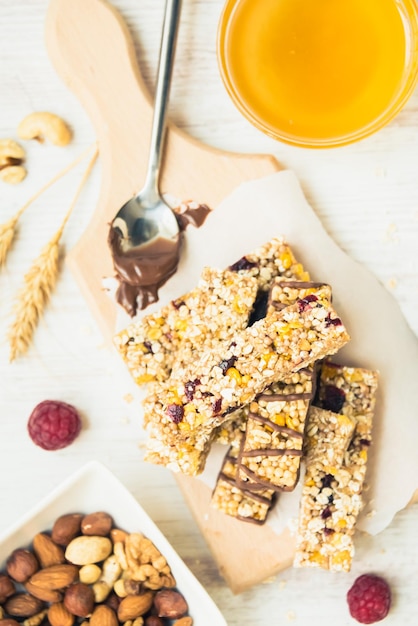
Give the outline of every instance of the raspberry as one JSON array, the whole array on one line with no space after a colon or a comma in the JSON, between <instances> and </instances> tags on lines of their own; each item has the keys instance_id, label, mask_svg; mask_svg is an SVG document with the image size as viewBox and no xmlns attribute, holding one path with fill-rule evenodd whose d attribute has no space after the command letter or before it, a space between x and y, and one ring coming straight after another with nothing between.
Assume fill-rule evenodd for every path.
<instances>
[{"instance_id":1,"label":"raspberry","mask_svg":"<svg viewBox=\"0 0 418 626\"><path fill-rule=\"evenodd\" d=\"M80 417L75 407L66 403L59 401L46 400L37 405L31 413L28 423L28 432L33 442L37 445L46 450L57 450L65 447L71 444L78 435L81 429L81 422Z\"/></svg>"},{"instance_id":2,"label":"raspberry","mask_svg":"<svg viewBox=\"0 0 418 626\"><path fill-rule=\"evenodd\" d=\"M371 574L366 574L357 578L347 594L347 600L351 616L359 622L363 624L372 624L385 618L388 614L391 602L391 594L390 589L386 581L381 577Z\"/></svg>"}]
</instances>

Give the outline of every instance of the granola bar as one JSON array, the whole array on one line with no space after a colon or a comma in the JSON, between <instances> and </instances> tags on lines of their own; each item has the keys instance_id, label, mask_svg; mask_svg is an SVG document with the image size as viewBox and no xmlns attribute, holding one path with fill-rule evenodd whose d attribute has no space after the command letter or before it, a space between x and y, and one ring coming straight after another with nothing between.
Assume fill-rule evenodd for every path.
<instances>
[{"instance_id":1,"label":"granola bar","mask_svg":"<svg viewBox=\"0 0 418 626\"><path fill-rule=\"evenodd\" d=\"M159 398L166 421L170 420L176 424L180 435L187 436L192 431L206 432L207 436L226 419L227 415L251 401L273 383L327 355L334 353L348 341L349 337L342 323L328 301L319 299L311 302L300 301L255 323L250 327L236 333L229 346L222 345L203 356L188 372L189 376L180 380L172 379L167 382L167 389Z\"/></svg>"},{"instance_id":2,"label":"granola bar","mask_svg":"<svg viewBox=\"0 0 418 626\"><path fill-rule=\"evenodd\" d=\"M210 268L204 268L198 287L187 294L173 301L158 312L146 316L139 322L131 324L114 338L114 343L127 365L136 383L140 385L154 381L162 381L168 378L177 359L177 367L185 361L189 363L193 356L193 351L211 338L216 341L226 341L231 332L246 326L256 297L257 289L257 279L247 274L240 274L230 271L221 271ZM180 364L178 355L182 355Z\"/></svg>"},{"instance_id":3,"label":"granola bar","mask_svg":"<svg viewBox=\"0 0 418 626\"><path fill-rule=\"evenodd\" d=\"M331 542L323 541L329 536L328 527L334 505L333 498L333 487L344 470L342 466L356 423L353 417L338 414L315 407L311 407L307 426L306 441L306 470L300 505L295 558L293 564L297 567L309 566L330 569L340 560L345 560L347 547L344 542L338 548L337 553Z\"/></svg>"},{"instance_id":4,"label":"granola bar","mask_svg":"<svg viewBox=\"0 0 418 626\"><path fill-rule=\"evenodd\" d=\"M314 372L311 367L301 370L285 381L275 383L250 404L246 430L239 458L237 483L242 487L259 490L261 486L273 488L279 491L291 491L296 486L299 476L305 420L314 391Z\"/></svg>"},{"instance_id":5,"label":"granola bar","mask_svg":"<svg viewBox=\"0 0 418 626\"><path fill-rule=\"evenodd\" d=\"M330 569L349 571L354 553L353 537L358 516L363 506L362 494L367 468L368 449L371 443L372 427L378 381L377 372L361 368L351 368L327 362L322 367L319 383L317 403L321 406L356 419L355 431L343 461L343 466L331 484L333 504L330 516L327 521L327 534L323 541L330 546Z\"/></svg>"},{"instance_id":6,"label":"granola bar","mask_svg":"<svg viewBox=\"0 0 418 626\"><path fill-rule=\"evenodd\" d=\"M236 484L238 446L231 446L225 458L214 489L212 495L211 506L228 515L240 520L257 524L263 524L274 501L275 491L266 489L258 493L243 489Z\"/></svg>"}]
</instances>

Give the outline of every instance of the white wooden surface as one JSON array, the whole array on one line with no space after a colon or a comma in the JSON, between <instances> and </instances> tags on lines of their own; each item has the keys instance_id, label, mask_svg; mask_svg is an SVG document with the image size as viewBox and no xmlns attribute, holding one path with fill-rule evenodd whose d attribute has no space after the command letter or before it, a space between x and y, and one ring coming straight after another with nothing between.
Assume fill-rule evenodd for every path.
<instances>
[{"instance_id":1,"label":"white wooden surface","mask_svg":"<svg viewBox=\"0 0 418 626\"><path fill-rule=\"evenodd\" d=\"M23 274L60 222L80 176L80 167L35 204L22 219L19 235L5 272L0 273L0 532L21 516L33 504L82 464L94 457L107 465L132 491L217 602L231 626L260 626L290 623L318 626L330 621L341 626L352 624L345 605L345 593L357 575L371 570L385 575L392 583L395 597L392 611L385 624L417 624L416 578L418 557L416 535L418 509L416 505L400 513L389 528L377 537L359 537L357 558L351 574L334 576L324 572L288 570L269 583L235 597L224 585L169 472L142 463L139 445L143 436L136 417L135 389L118 358L105 345L69 272L65 267L48 311L37 332L35 343L27 357L9 365L5 338L14 294L21 284ZM336 241L356 259L365 265L393 292L414 331L418 334L418 158L418 91L397 119L375 136L353 146L320 152L297 149L276 143L252 128L233 107L224 90L217 70L215 43L217 23L223 0L184 0L171 103L171 116L175 123L202 141L225 149L273 153L284 165L297 171L307 197ZM15 137L17 124L29 111L47 109L62 115L74 126L74 143L64 150L45 145L27 145L29 177L18 188L0 184L0 223L6 220L38 187L94 140L91 124L79 104L56 77L43 45L43 29L47 0L0 0L0 137ZM47 398L61 399L76 404L84 416L84 432L73 446L54 454L34 447L26 433L26 420L36 403ZM163 0L113 0L116 7L123 13L136 39L139 62L151 91L154 83ZM97 198L100 171L97 167L65 232L65 245L70 249L86 226Z\"/></svg>"}]
</instances>

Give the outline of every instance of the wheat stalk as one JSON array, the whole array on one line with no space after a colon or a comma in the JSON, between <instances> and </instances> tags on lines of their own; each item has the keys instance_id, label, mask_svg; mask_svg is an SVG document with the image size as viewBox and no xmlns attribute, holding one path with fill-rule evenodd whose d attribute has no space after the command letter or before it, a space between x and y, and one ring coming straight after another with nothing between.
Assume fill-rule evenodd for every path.
<instances>
[{"instance_id":1,"label":"wheat stalk","mask_svg":"<svg viewBox=\"0 0 418 626\"><path fill-rule=\"evenodd\" d=\"M86 150L82 152L77 158L59 172L49 181L40 188L16 213L16 214L5 223L0 225L0 269L5 265L8 253L13 243L17 230L17 226L19 219L26 209L56 182L64 176L80 162L84 159L87 153L91 151L91 146Z\"/></svg>"},{"instance_id":2,"label":"wheat stalk","mask_svg":"<svg viewBox=\"0 0 418 626\"><path fill-rule=\"evenodd\" d=\"M24 277L24 284L16 299L15 310L15 319L9 330L8 337L10 348L10 362L27 351L31 343L37 325L49 301L58 279L60 268L60 242L66 224L77 201L83 187L95 163L98 153L97 148L83 175L74 197L58 231L44 247Z\"/></svg>"}]
</instances>

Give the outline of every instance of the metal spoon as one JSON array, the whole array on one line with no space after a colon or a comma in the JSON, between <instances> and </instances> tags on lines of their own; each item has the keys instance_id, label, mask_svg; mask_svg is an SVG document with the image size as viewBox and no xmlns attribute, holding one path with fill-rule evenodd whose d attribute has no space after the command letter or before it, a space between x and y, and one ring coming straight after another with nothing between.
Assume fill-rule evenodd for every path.
<instances>
[{"instance_id":1,"label":"metal spoon","mask_svg":"<svg viewBox=\"0 0 418 626\"><path fill-rule=\"evenodd\" d=\"M159 179L162 151L164 143L166 126L166 114L171 81L174 56L181 5L181 0L166 0L163 29L161 41L153 119L151 135L148 167L144 186L139 193L123 205L115 217L111 225L118 233L120 238L120 251L130 255L143 252L139 249L149 245L152 241L162 238L168 240L178 240L180 235L180 227L172 210L162 197L159 188Z\"/></svg>"}]
</instances>

